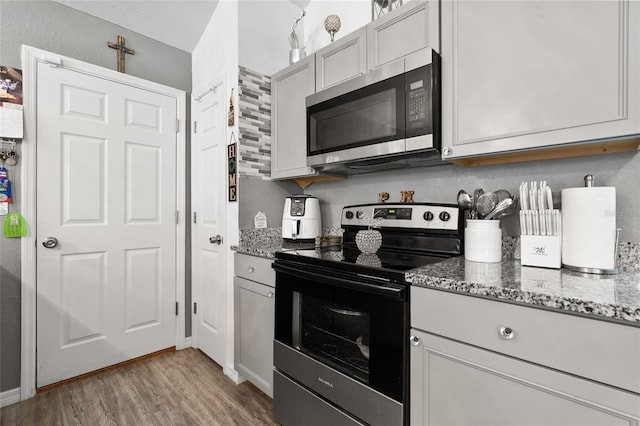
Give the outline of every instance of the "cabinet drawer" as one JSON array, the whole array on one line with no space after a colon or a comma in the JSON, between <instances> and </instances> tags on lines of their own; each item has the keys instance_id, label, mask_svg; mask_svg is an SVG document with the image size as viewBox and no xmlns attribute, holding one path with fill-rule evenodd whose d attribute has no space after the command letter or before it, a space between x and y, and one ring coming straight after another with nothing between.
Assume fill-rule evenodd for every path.
<instances>
[{"instance_id":1,"label":"cabinet drawer","mask_svg":"<svg viewBox=\"0 0 640 426\"><path fill-rule=\"evenodd\" d=\"M272 259L268 259L254 256L236 253L234 270L235 275L241 277L254 281L259 282L272 287L275 287L275 272L272 268Z\"/></svg>"},{"instance_id":2,"label":"cabinet drawer","mask_svg":"<svg viewBox=\"0 0 640 426\"><path fill-rule=\"evenodd\" d=\"M640 327L628 326L533 308L413 286L411 290L411 325L415 328L563 371L635 392L640 394ZM507 338L508 331L503 328L508 328L513 333L511 338Z\"/></svg>"},{"instance_id":3,"label":"cabinet drawer","mask_svg":"<svg viewBox=\"0 0 640 426\"><path fill-rule=\"evenodd\" d=\"M411 347L411 376L410 407L411 425L482 425L502 426L529 425L564 426L570 425L593 426L626 426L637 425L640 420L640 396L615 388L510 357L412 329L414 343Z\"/></svg>"}]
</instances>

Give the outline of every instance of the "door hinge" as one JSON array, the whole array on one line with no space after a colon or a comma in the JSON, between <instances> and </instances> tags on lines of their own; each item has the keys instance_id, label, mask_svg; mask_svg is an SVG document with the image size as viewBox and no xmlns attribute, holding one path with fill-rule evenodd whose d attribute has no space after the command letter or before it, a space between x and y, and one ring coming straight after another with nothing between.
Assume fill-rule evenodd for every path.
<instances>
[{"instance_id":1,"label":"door hinge","mask_svg":"<svg viewBox=\"0 0 640 426\"><path fill-rule=\"evenodd\" d=\"M180 121L177 117L176 119L176 133L179 133L180 129Z\"/></svg>"},{"instance_id":2,"label":"door hinge","mask_svg":"<svg viewBox=\"0 0 640 426\"><path fill-rule=\"evenodd\" d=\"M193 212L193 223L196 224L197 222L197 212Z\"/></svg>"},{"instance_id":3,"label":"door hinge","mask_svg":"<svg viewBox=\"0 0 640 426\"><path fill-rule=\"evenodd\" d=\"M194 302L194 306L193 311L194 314L197 314L197 302Z\"/></svg>"},{"instance_id":4,"label":"door hinge","mask_svg":"<svg viewBox=\"0 0 640 426\"><path fill-rule=\"evenodd\" d=\"M197 133L197 121L194 121L193 132L196 133Z\"/></svg>"},{"instance_id":5,"label":"door hinge","mask_svg":"<svg viewBox=\"0 0 640 426\"><path fill-rule=\"evenodd\" d=\"M179 219L180 215L179 214L179 210L176 210L175 217L175 223L178 224L179 224Z\"/></svg>"},{"instance_id":6,"label":"door hinge","mask_svg":"<svg viewBox=\"0 0 640 426\"><path fill-rule=\"evenodd\" d=\"M179 304L177 301L175 304L175 315L178 316L179 314Z\"/></svg>"}]
</instances>

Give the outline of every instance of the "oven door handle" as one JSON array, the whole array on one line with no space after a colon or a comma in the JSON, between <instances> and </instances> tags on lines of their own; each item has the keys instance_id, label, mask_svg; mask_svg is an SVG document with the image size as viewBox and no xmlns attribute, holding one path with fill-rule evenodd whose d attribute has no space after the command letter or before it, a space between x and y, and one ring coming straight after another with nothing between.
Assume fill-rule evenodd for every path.
<instances>
[{"instance_id":1,"label":"oven door handle","mask_svg":"<svg viewBox=\"0 0 640 426\"><path fill-rule=\"evenodd\" d=\"M300 270L299 268L280 264L276 262L273 265L273 269L277 272L283 273L298 278L311 280L348 289L364 292L370 294L378 295L397 300L405 300L406 290L406 285L382 282L380 284L376 284L337 277L335 276L329 276L322 274L309 271ZM277 284L277 276L276 278L276 286Z\"/></svg>"}]
</instances>

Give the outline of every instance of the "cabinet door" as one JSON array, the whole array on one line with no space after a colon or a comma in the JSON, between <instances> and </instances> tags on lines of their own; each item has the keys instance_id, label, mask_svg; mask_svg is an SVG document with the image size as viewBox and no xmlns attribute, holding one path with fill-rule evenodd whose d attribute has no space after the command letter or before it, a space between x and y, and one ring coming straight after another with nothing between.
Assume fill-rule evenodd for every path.
<instances>
[{"instance_id":1,"label":"cabinet door","mask_svg":"<svg viewBox=\"0 0 640 426\"><path fill-rule=\"evenodd\" d=\"M367 25L367 59L369 71L424 48L429 47L438 52L440 51L439 20L439 2L435 0L430 1L414 0L397 9L381 17Z\"/></svg>"},{"instance_id":2,"label":"cabinet door","mask_svg":"<svg viewBox=\"0 0 640 426\"><path fill-rule=\"evenodd\" d=\"M288 67L272 76L272 129L271 178L276 179L282 179L315 175L315 169L306 166L306 110L305 97L315 92L315 55L312 55Z\"/></svg>"},{"instance_id":3,"label":"cabinet door","mask_svg":"<svg viewBox=\"0 0 640 426\"><path fill-rule=\"evenodd\" d=\"M442 81L443 159L553 146L640 133L640 2L624 0L612 1L508 1L461 0L442 2Z\"/></svg>"},{"instance_id":4,"label":"cabinet door","mask_svg":"<svg viewBox=\"0 0 640 426\"><path fill-rule=\"evenodd\" d=\"M410 415L412 425L485 425L500 426L529 425L562 426L571 425L592 426L605 425L636 425L640 418L640 396L515 359L412 329Z\"/></svg>"},{"instance_id":5,"label":"cabinet door","mask_svg":"<svg viewBox=\"0 0 640 426\"><path fill-rule=\"evenodd\" d=\"M235 319L235 369L243 376L272 398L273 374L273 352L275 301L275 289L240 277L234 277Z\"/></svg>"},{"instance_id":6,"label":"cabinet door","mask_svg":"<svg viewBox=\"0 0 640 426\"><path fill-rule=\"evenodd\" d=\"M360 75L364 74L367 69L366 56L366 26L354 32L319 50L315 53L316 59L316 90L318 91Z\"/></svg>"}]
</instances>

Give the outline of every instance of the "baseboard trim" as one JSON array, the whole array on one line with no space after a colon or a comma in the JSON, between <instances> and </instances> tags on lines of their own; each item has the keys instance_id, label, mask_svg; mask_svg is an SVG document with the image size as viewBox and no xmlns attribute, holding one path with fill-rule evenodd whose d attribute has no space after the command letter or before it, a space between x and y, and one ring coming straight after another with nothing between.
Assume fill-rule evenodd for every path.
<instances>
[{"instance_id":1,"label":"baseboard trim","mask_svg":"<svg viewBox=\"0 0 640 426\"><path fill-rule=\"evenodd\" d=\"M20 402L21 394L20 387L9 390L0 393L0 407L4 407L15 403Z\"/></svg>"},{"instance_id":2,"label":"baseboard trim","mask_svg":"<svg viewBox=\"0 0 640 426\"><path fill-rule=\"evenodd\" d=\"M190 336L185 338L185 348L188 348L193 347L192 342L192 336Z\"/></svg>"},{"instance_id":3,"label":"baseboard trim","mask_svg":"<svg viewBox=\"0 0 640 426\"><path fill-rule=\"evenodd\" d=\"M223 369L223 373L231 379L236 385L242 383L245 379L239 375L239 374L235 369L228 367L224 367Z\"/></svg>"}]
</instances>

